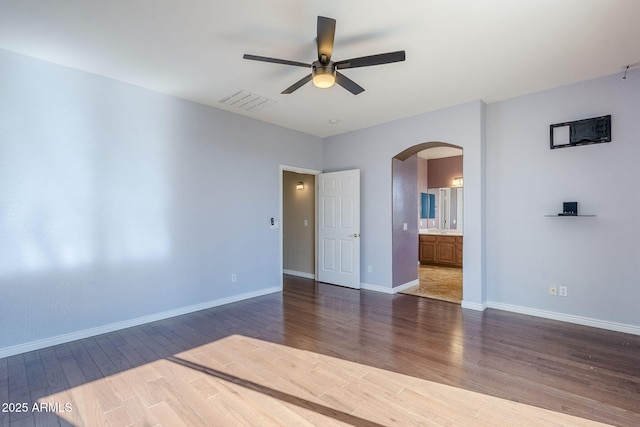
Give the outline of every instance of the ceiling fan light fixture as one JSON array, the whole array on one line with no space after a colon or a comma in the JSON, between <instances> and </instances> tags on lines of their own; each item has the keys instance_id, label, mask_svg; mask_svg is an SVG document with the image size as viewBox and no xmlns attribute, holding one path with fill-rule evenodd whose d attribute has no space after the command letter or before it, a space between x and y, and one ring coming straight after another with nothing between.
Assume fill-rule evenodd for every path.
<instances>
[{"instance_id":1,"label":"ceiling fan light fixture","mask_svg":"<svg viewBox=\"0 0 640 427\"><path fill-rule=\"evenodd\" d=\"M313 63L312 72L312 81L315 86L319 88L328 88L334 85L336 80L336 72L335 67L332 63L324 65L318 61Z\"/></svg>"},{"instance_id":2,"label":"ceiling fan light fixture","mask_svg":"<svg viewBox=\"0 0 640 427\"><path fill-rule=\"evenodd\" d=\"M335 76L328 74L319 74L315 76L314 76L312 81L315 86L319 88L328 88L334 85L335 83Z\"/></svg>"}]
</instances>

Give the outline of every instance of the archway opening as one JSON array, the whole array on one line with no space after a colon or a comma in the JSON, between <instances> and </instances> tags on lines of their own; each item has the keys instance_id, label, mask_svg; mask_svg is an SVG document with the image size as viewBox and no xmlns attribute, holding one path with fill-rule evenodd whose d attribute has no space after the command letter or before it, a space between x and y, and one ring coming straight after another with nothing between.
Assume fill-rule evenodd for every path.
<instances>
[{"instance_id":1,"label":"archway opening","mask_svg":"<svg viewBox=\"0 0 640 427\"><path fill-rule=\"evenodd\" d=\"M392 160L393 262L393 286L400 292L457 303L462 303L463 227L464 222L463 155L462 147L444 142L434 141L415 145L394 156Z\"/></svg>"}]
</instances>

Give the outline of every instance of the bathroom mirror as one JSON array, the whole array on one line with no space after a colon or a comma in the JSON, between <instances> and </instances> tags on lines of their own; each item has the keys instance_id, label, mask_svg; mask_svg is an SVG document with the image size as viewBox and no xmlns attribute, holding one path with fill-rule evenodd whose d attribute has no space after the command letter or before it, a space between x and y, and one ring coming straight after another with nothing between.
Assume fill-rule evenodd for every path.
<instances>
[{"instance_id":1,"label":"bathroom mirror","mask_svg":"<svg viewBox=\"0 0 640 427\"><path fill-rule=\"evenodd\" d=\"M426 193L421 193L420 219L422 223L422 228L449 229L463 230L463 187L445 187L443 188L429 188ZM424 221L428 222L424 228Z\"/></svg>"}]
</instances>

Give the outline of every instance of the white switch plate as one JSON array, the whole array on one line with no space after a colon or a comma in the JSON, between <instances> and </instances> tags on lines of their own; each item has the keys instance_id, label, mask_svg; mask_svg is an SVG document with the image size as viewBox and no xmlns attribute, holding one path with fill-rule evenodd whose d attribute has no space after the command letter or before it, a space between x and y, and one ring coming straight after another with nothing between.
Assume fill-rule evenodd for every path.
<instances>
[{"instance_id":1,"label":"white switch plate","mask_svg":"<svg viewBox=\"0 0 640 427\"><path fill-rule=\"evenodd\" d=\"M406 230L404 231L408 230L408 225L407 223L403 223L403 230Z\"/></svg>"}]
</instances>

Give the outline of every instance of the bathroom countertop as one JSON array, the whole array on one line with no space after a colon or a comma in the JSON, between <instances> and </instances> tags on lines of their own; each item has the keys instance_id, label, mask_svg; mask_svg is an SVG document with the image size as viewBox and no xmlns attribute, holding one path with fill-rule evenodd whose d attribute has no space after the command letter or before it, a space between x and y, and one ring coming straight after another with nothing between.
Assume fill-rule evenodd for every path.
<instances>
[{"instance_id":1,"label":"bathroom countertop","mask_svg":"<svg viewBox=\"0 0 640 427\"><path fill-rule=\"evenodd\" d=\"M463 234L462 230L450 229L419 229L419 234L445 235L462 236Z\"/></svg>"}]
</instances>

